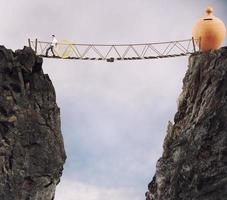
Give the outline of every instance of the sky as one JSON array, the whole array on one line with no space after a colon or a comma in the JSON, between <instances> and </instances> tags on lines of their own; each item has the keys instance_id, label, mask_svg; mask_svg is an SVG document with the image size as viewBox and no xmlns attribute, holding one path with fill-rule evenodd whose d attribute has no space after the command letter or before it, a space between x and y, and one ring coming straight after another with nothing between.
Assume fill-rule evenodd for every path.
<instances>
[{"instance_id":1,"label":"sky","mask_svg":"<svg viewBox=\"0 0 227 200\"><path fill-rule=\"evenodd\" d=\"M50 77L55 87L58 105L61 110L61 124L67 157L61 181L56 190L56 200L133 200L144 199L144 194L155 172L155 165L162 152L162 146L166 131L168 121L172 121L177 108L177 98L181 91L182 85L182 80L187 69L188 57L178 57L166 59L137 61L122 61L111 63L100 61L76 61L52 59L44 59L43 69ZM75 43L133 43L156 42L185 39L191 38L191 30L196 21L204 15L205 8L210 4L214 9L214 14L227 24L227 0L161 0L157 1L151 0L35 0L1 0L0 15L1 30L0 34L1 44L14 50L26 46L28 38L46 41L51 41L51 35L55 34L58 40L66 39Z\"/></svg>"}]
</instances>

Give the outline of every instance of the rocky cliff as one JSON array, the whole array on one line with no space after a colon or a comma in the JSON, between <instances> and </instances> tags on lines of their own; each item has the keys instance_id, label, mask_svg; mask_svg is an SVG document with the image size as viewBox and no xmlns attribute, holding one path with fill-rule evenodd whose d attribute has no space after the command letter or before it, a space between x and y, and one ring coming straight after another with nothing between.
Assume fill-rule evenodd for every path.
<instances>
[{"instance_id":1,"label":"rocky cliff","mask_svg":"<svg viewBox=\"0 0 227 200\"><path fill-rule=\"evenodd\" d=\"M66 157L60 127L60 118L59 109L57 105L54 88L48 76L43 73L42 68L42 59L36 56L30 48L26 48L13 52L0 45L0 138L0 200L53 200L56 186L60 179Z\"/></svg>"},{"instance_id":2,"label":"rocky cliff","mask_svg":"<svg viewBox=\"0 0 227 200\"><path fill-rule=\"evenodd\" d=\"M163 144L164 149L162 157L158 161L156 167L156 173L148 187L149 191L146 194L148 200L227 200L227 49L226 47L219 50L193 55L189 59L189 66L183 81L183 90L179 98L178 109L174 119L174 123L169 123L166 137Z\"/></svg>"}]
</instances>

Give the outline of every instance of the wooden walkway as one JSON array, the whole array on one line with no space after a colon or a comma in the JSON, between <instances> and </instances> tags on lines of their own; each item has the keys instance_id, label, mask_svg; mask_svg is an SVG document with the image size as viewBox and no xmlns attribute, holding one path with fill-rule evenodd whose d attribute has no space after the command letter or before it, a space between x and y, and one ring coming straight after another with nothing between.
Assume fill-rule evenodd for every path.
<instances>
[{"instance_id":1,"label":"wooden walkway","mask_svg":"<svg viewBox=\"0 0 227 200\"><path fill-rule=\"evenodd\" d=\"M199 51L199 48L195 45L197 42L196 40L192 38L193 39L164 42L156 43L129 44L109 44L111 45L103 44L74 44L66 41L60 42L53 48L54 54L55 55L51 54L51 51L46 54L47 50L50 46L52 42L45 42L37 40L37 39L33 41L29 39L29 46L35 51L37 55L46 58L65 59L84 60L105 61L109 62L129 60L134 60L155 59L175 57L182 56L186 56Z\"/></svg>"}]
</instances>

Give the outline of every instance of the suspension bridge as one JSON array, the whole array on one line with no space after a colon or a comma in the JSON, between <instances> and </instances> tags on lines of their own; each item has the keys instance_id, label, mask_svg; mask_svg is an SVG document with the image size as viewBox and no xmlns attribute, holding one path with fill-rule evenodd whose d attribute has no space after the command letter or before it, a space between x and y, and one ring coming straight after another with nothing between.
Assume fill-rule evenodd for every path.
<instances>
[{"instance_id":1,"label":"suspension bridge","mask_svg":"<svg viewBox=\"0 0 227 200\"><path fill-rule=\"evenodd\" d=\"M163 42L153 43L129 44L76 44L64 41L57 43L53 49L55 55L48 55L47 52L52 43L50 42L39 41L38 39L32 40L28 39L29 46L35 51L38 56L45 58L69 59L80 60L84 60L105 61L109 62L129 60L136 60L155 59L175 57L182 56L187 56L199 52L200 48L198 47L201 45L195 45L200 43L200 39L190 38L192 39Z\"/></svg>"}]
</instances>

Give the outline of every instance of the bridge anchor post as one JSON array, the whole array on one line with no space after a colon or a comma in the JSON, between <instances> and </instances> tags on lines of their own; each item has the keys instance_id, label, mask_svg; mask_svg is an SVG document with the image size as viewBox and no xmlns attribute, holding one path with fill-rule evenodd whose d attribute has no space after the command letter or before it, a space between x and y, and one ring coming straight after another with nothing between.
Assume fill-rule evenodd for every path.
<instances>
[{"instance_id":1,"label":"bridge anchor post","mask_svg":"<svg viewBox=\"0 0 227 200\"><path fill-rule=\"evenodd\" d=\"M195 40L193 36L192 38L193 48L194 52L196 52Z\"/></svg>"},{"instance_id":2,"label":"bridge anchor post","mask_svg":"<svg viewBox=\"0 0 227 200\"><path fill-rule=\"evenodd\" d=\"M35 52L37 55L38 42L37 37L35 40Z\"/></svg>"}]
</instances>

